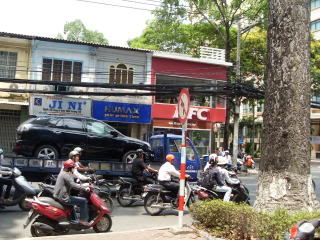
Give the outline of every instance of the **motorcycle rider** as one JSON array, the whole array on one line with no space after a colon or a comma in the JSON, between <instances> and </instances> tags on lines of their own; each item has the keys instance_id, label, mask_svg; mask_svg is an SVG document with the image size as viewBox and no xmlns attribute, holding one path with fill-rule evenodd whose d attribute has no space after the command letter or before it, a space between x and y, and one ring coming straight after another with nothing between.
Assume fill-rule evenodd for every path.
<instances>
[{"instance_id":1,"label":"motorcycle rider","mask_svg":"<svg viewBox=\"0 0 320 240\"><path fill-rule=\"evenodd\" d=\"M150 184L154 183L154 180L152 178L144 176L143 172L145 170L149 172L159 173L158 172L158 171L145 164L144 159L144 152L142 149L138 149L136 150L137 156L134 160L133 159L131 172L133 176L140 184L141 185Z\"/></svg>"},{"instance_id":2,"label":"motorcycle rider","mask_svg":"<svg viewBox=\"0 0 320 240\"><path fill-rule=\"evenodd\" d=\"M223 157L220 156L212 158L209 160L210 164L210 166L207 170L207 172L205 174L204 181L209 183L206 184L209 186L209 189L213 189L214 191L221 192L225 192L223 200L224 201L228 202L230 200L232 189L226 185L220 173L220 170L218 166L218 159ZM206 176L207 178L209 180L206 180ZM203 186L206 187L207 189L207 186Z\"/></svg>"},{"instance_id":3,"label":"motorcycle rider","mask_svg":"<svg viewBox=\"0 0 320 240\"><path fill-rule=\"evenodd\" d=\"M210 160L213 159L215 159L217 156L217 154L215 153L211 154L210 154L208 158L208 162L207 162L205 167L204 168L204 172L209 168L211 164L210 165Z\"/></svg>"},{"instance_id":4,"label":"motorcycle rider","mask_svg":"<svg viewBox=\"0 0 320 240\"><path fill-rule=\"evenodd\" d=\"M91 178L86 176L82 174L78 171L77 164L79 161L80 156L79 152L72 150L69 154L69 160L72 160L75 164L75 169L73 171L73 175L78 179L81 181L85 181L84 182L92 180L91 179ZM61 170L62 173L63 169L63 167Z\"/></svg>"},{"instance_id":5,"label":"motorcycle rider","mask_svg":"<svg viewBox=\"0 0 320 240\"><path fill-rule=\"evenodd\" d=\"M166 162L160 167L158 175L158 179L159 183L165 187L166 189L170 190L173 194L178 195L179 187L179 183L177 182L172 181L171 177L173 176L179 178L180 176L180 172L176 170L173 164L174 164L175 156L172 154L167 154L166 157ZM190 176L186 174L186 178L189 178Z\"/></svg>"},{"instance_id":6,"label":"motorcycle rider","mask_svg":"<svg viewBox=\"0 0 320 240\"><path fill-rule=\"evenodd\" d=\"M74 177L73 172L75 169L75 162L71 159L69 159L63 163L63 170L59 174L54 188L54 192L53 197L58 201L64 204L69 204L76 205L80 207L80 219L79 223L83 225L88 226L89 225L88 220L88 206L87 199L82 197L74 196L70 196L70 190L72 189L89 191L89 188L82 187L81 185L74 182ZM77 217L75 212L73 208L73 220L77 220Z\"/></svg>"},{"instance_id":7,"label":"motorcycle rider","mask_svg":"<svg viewBox=\"0 0 320 240\"><path fill-rule=\"evenodd\" d=\"M227 167L228 162L226 158L220 156L219 158L218 156L218 161L217 163L220 174L224 184L227 183L233 185L239 184L241 182L237 179L234 179L230 178L230 176L229 171L224 168Z\"/></svg>"},{"instance_id":8,"label":"motorcycle rider","mask_svg":"<svg viewBox=\"0 0 320 240\"><path fill-rule=\"evenodd\" d=\"M83 165L80 161L80 157L82 156L83 150L81 147L77 147L73 149L73 151L77 151L79 154L79 160L75 162L77 170L79 171L77 172L83 173L88 172L92 172L90 173L94 172L94 170L88 167Z\"/></svg>"}]
</instances>

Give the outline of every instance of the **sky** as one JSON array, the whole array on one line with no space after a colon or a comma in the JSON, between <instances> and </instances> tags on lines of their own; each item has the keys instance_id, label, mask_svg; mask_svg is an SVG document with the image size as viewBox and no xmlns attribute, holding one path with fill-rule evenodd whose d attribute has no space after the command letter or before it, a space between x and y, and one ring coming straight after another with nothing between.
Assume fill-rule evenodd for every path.
<instances>
[{"instance_id":1,"label":"sky","mask_svg":"<svg viewBox=\"0 0 320 240\"><path fill-rule=\"evenodd\" d=\"M132 9L132 8L155 9L155 5L159 5L160 0L87 0L92 2L83 2L76 0L0 0L1 7L0 22L0 32L6 32L22 34L33 35L48 37L55 37L59 33L63 33L63 28L65 23L79 18L89 30L96 30L103 33L108 40L110 45L121 46L127 46L127 40L140 36L146 26L147 21L152 19L151 11ZM131 7L131 9L92 3L93 2L100 2L107 4L119 5Z\"/></svg>"}]
</instances>

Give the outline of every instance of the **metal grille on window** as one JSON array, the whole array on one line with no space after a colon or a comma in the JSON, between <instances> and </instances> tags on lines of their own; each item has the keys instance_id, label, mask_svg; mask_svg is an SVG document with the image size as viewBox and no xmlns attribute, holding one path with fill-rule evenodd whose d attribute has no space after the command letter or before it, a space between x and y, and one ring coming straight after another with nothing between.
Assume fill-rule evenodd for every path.
<instances>
[{"instance_id":1,"label":"metal grille on window","mask_svg":"<svg viewBox=\"0 0 320 240\"><path fill-rule=\"evenodd\" d=\"M13 52L0 51L0 78L15 78L17 61L17 53Z\"/></svg>"},{"instance_id":2,"label":"metal grille on window","mask_svg":"<svg viewBox=\"0 0 320 240\"><path fill-rule=\"evenodd\" d=\"M20 111L14 110L0 110L0 146L4 151L6 153L11 153L14 146L15 146L15 142L16 130L20 123Z\"/></svg>"}]
</instances>

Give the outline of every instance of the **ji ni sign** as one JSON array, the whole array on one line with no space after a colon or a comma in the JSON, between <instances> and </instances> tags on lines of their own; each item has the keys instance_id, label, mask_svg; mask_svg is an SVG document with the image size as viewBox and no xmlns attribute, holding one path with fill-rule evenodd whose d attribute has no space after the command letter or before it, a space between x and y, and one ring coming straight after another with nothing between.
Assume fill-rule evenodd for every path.
<instances>
[{"instance_id":1,"label":"ji ni sign","mask_svg":"<svg viewBox=\"0 0 320 240\"><path fill-rule=\"evenodd\" d=\"M147 124L151 122L151 105L125 103L113 102L97 101L93 101L92 104L93 104L92 115L94 118L105 121L121 122L128 123L143 123Z\"/></svg>"}]
</instances>

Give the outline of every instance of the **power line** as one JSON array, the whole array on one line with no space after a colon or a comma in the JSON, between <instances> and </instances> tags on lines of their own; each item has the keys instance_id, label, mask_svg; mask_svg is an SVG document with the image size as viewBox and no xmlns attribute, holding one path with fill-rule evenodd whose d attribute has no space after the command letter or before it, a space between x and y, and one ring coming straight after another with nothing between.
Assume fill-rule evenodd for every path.
<instances>
[{"instance_id":1,"label":"power line","mask_svg":"<svg viewBox=\"0 0 320 240\"><path fill-rule=\"evenodd\" d=\"M93 1L87 0L76 0L76 1L88 3L94 4L98 4L103 5L117 7L130 9L139 10L148 11L152 12L154 10L150 9L143 8L133 7L120 5L108 3L100 2Z\"/></svg>"}]
</instances>

